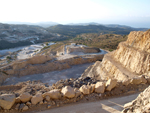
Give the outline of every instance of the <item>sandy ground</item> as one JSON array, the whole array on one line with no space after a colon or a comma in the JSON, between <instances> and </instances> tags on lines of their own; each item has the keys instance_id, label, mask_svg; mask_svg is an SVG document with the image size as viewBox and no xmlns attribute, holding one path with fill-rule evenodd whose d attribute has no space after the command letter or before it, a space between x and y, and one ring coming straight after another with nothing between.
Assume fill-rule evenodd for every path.
<instances>
[{"instance_id":1,"label":"sandy ground","mask_svg":"<svg viewBox=\"0 0 150 113\"><path fill-rule=\"evenodd\" d=\"M36 113L120 113L123 109L124 104L125 104L132 101L133 100L137 97L139 93L138 93L136 94L135 94L127 96L118 97L109 99L101 100L93 102L81 103L76 103L64 106L63 107L53 108L49 110L38 112Z\"/></svg>"},{"instance_id":2,"label":"sandy ground","mask_svg":"<svg viewBox=\"0 0 150 113\"><path fill-rule=\"evenodd\" d=\"M81 75L84 71L86 69L91 65L95 64L93 63L88 63L86 64L77 65L70 67L72 68L62 70L60 71L54 71L46 73L38 74L23 76L19 78L17 77L11 77L7 79L6 80L4 84L2 85L10 85L14 84L13 85L19 82L22 82L30 80L30 81L39 80L40 80L44 83L48 83L49 85L53 85L52 84L57 82L58 80L70 78L76 78L80 76L81 76Z\"/></svg>"}]
</instances>

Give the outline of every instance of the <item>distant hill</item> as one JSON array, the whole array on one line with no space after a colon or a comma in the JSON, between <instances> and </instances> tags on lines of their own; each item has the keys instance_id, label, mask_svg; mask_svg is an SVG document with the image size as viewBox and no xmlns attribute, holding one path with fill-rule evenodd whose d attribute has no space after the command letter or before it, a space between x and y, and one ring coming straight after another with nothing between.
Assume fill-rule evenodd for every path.
<instances>
[{"instance_id":1,"label":"distant hill","mask_svg":"<svg viewBox=\"0 0 150 113\"><path fill-rule=\"evenodd\" d=\"M87 33L85 34L77 35L76 38L73 38L72 41L73 42L89 46L96 47L111 51L116 49L119 43L126 40L127 39L127 35L123 35L111 34L105 34L103 35L95 33Z\"/></svg>"},{"instance_id":2,"label":"distant hill","mask_svg":"<svg viewBox=\"0 0 150 113\"><path fill-rule=\"evenodd\" d=\"M72 25L76 26L80 26L93 25L103 25L95 22L91 22L89 23L70 23L65 25L71 25L72 27Z\"/></svg>"},{"instance_id":3,"label":"distant hill","mask_svg":"<svg viewBox=\"0 0 150 113\"><path fill-rule=\"evenodd\" d=\"M146 28L134 28L126 26L116 25L107 25L107 27L104 25L98 25L98 23L90 22L92 23L85 23L81 25L60 25L62 24L54 25L58 23L44 22L46 23L41 22L43 23L38 23L35 25L28 25L31 23L6 24L0 23L0 49L12 48L13 47L23 46L35 43L40 43L50 41L62 41L74 38L78 35L85 33L97 33L101 35L104 34L115 34L126 35L130 33L130 31L146 30L144 29ZM43 28L45 27L50 25L50 24L55 26L51 26L47 28ZM39 25L41 26L38 26ZM42 26L44 27L41 27Z\"/></svg>"},{"instance_id":4,"label":"distant hill","mask_svg":"<svg viewBox=\"0 0 150 113\"><path fill-rule=\"evenodd\" d=\"M25 22L21 22L13 21L11 22L7 22L7 24L11 24L22 25L33 25L40 26L45 28L56 25L59 23L49 21L47 22L39 22L35 23Z\"/></svg>"},{"instance_id":5,"label":"distant hill","mask_svg":"<svg viewBox=\"0 0 150 113\"><path fill-rule=\"evenodd\" d=\"M94 33L109 34L115 34L126 35L130 33L131 31L146 30L148 29L143 28L137 29L139 28L134 28L126 26L120 27L122 26L114 27L107 27L104 25L85 25L87 24L83 25L63 25L59 24L59 25L48 27L50 28L47 28L48 31L54 33L58 33L66 36L75 37L77 35L84 33ZM95 22L94 24L96 24Z\"/></svg>"},{"instance_id":6,"label":"distant hill","mask_svg":"<svg viewBox=\"0 0 150 113\"><path fill-rule=\"evenodd\" d=\"M15 47L28 45L36 43L40 43L50 41L59 41L64 40L67 38L65 37L64 37L56 33L51 33L47 31L48 30L44 28L36 25L26 25L18 24L20 25L12 24L4 24L0 23L0 49L12 48Z\"/></svg>"},{"instance_id":7,"label":"distant hill","mask_svg":"<svg viewBox=\"0 0 150 113\"><path fill-rule=\"evenodd\" d=\"M116 24L102 24L94 22L91 22L87 23L70 23L65 25L76 26L81 26L94 25L101 25L106 27L117 28L131 29L143 31L145 31L149 28L134 28L129 26Z\"/></svg>"}]
</instances>

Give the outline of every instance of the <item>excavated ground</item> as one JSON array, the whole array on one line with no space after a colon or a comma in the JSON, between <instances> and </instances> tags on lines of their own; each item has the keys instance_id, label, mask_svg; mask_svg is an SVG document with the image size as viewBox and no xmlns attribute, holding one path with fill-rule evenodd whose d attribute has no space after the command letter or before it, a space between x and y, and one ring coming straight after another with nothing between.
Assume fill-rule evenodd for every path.
<instances>
[{"instance_id":1,"label":"excavated ground","mask_svg":"<svg viewBox=\"0 0 150 113\"><path fill-rule=\"evenodd\" d=\"M51 108L56 108L62 106L68 106L68 107L74 103L77 102L75 105L77 105L83 103L91 102L98 103L102 101L102 100L106 101L107 99L114 98L119 98L117 97L125 98L124 96L130 95L132 94L139 93L149 86L149 83L145 84L140 84L138 85L134 84L130 84L127 86L122 85L122 83L117 83L117 86L113 89L111 91L107 91L101 94L97 93L92 93L88 95L84 95L80 96L77 98L73 98L66 101L66 98L62 98L57 100L52 100L54 104L51 103L51 101L42 104L32 105L30 107L27 111L23 111L26 113L35 112L46 110L47 110L49 105L51 105ZM16 85L6 86L1 86L0 89L0 94L10 94L8 93L15 94L17 98L18 97L24 92L28 92L32 95L34 95L39 92L43 93L48 91L49 90L57 88L60 89L65 86L67 86L69 85L75 88L75 86L73 86L74 81L76 81L76 79L67 79L63 81L62 80L57 82L55 85L54 83L52 87L47 84L42 83L38 81L33 81L23 82ZM17 104L14 104L11 110L1 110L1 112L14 113L20 112L20 110L15 110L15 108ZM93 80L88 79L84 79L80 85L81 86L84 84L94 83ZM57 84L61 85L58 83L63 83L63 86L57 86ZM124 102L130 102L125 100ZM52 109L52 111L56 111L54 110ZM122 110L123 108L119 109ZM123 104L122 105L123 107Z\"/></svg>"}]
</instances>

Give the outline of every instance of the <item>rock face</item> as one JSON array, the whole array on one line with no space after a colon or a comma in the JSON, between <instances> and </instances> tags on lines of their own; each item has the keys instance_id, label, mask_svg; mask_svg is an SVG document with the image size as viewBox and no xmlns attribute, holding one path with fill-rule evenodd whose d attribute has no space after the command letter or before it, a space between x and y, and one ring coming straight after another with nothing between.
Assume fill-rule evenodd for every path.
<instances>
[{"instance_id":1,"label":"rock face","mask_svg":"<svg viewBox=\"0 0 150 113\"><path fill-rule=\"evenodd\" d=\"M15 102L15 95L11 94L4 94L0 95L0 106L4 109L11 109L12 105L13 106Z\"/></svg>"},{"instance_id":2,"label":"rock face","mask_svg":"<svg viewBox=\"0 0 150 113\"><path fill-rule=\"evenodd\" d=\"M146 89L140 94L139 95L136 99L131 102L124 105L124 111L123 109L122 113L150 113L150 108L149 110L150 106L150 86Z\"/></svg>"},{"instance_id":3,"label":"rock face","mask_svg":"<svg viewBox=\"0 0 150 113\"><path fill-rule=\"evenodd\" d=\"M121 42L116 50L105 55L101 64L98 60L92 67L91 67L83 73L82 77L91 77L95 78L99 80L107 80L110 78L114 78L118 80L119 81L124 81L138 76L148 72L150 69L150 30L149 30L145 32L139 31L134 31L129 34L128 37L127 41L123 42Z\"/></svg>"}]
</instances>

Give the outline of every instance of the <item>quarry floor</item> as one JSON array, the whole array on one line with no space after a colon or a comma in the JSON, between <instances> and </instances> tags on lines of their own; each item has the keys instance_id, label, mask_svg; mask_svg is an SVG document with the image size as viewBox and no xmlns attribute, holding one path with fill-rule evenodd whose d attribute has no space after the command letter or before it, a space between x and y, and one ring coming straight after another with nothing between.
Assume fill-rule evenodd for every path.
<instances>
[{"instance_id":1,"label":"quarry floor","mask_svg":"<svg viewBox=\"0 0 150 113\"><path fill-rule=\"evenodd\" d=\"M26 81L30 80L31 81L39 80L44 83L48 83L49 85L53 85L52 84L57 82L58 80L70 78L76 78L81 76L81 75L84 71L86 69L91 65L95 64L93 63L87 63L85 64L77 65L70 67L72 68L62 70L60 71L54 71L46 73L37 74L24 76L20 77L21 78L15 77L11 77L7 79L6 80L4 84L2 85L15 85L17 83Z\"/></svg>"},{"instance_id":2,"label":"quarry floor","mask_svg":"<svg viewBox=\"0 0 150 113\"><path fill-rule=\"evenodd\" d=\"M111 98L103 100L96 101L90 102L75 103L66 105L61 107L55 108L50 108L49 110L37 112L35 113L120 113L123 109L124 104L129 103L127 102L132 102L130 101L136 99L136 97L137 97L139 93L137 93L135 94L124 96Z\"/></svg>"}]
</instances>

